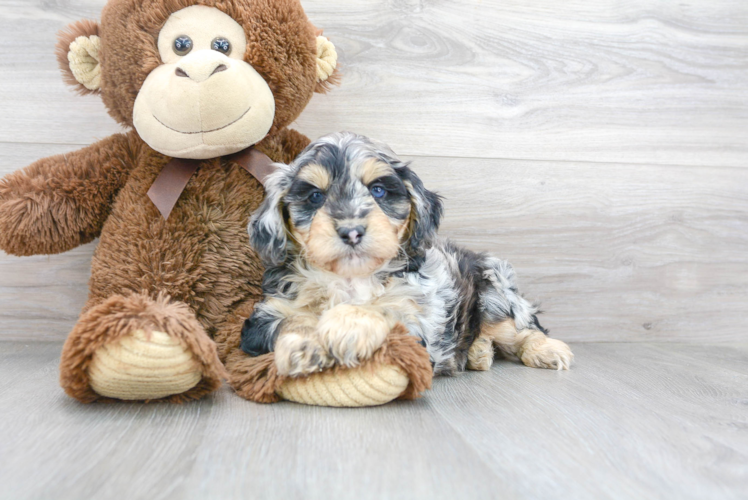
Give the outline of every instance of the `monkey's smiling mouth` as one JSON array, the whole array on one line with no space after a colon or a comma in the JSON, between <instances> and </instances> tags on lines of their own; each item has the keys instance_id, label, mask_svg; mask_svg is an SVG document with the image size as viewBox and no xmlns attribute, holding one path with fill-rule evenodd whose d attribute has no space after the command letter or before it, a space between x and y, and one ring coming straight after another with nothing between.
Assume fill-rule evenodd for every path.
<instances>
[{"instance_id":1,"label":"monkey's smiling mouth","mask_svg":"<svg viewBox=\"0 0 748 500\"><path fill-rule=\"evenodd\" d=\"M252 109L251 105L242 115L233 121L221 127L209 130L205 130L193 132L184 132L173 128L162 122L156 115L152 113L153 118L159 123L170 130L174 131L181 134L187 135L191 135L209 133L219 131L225 129L241 120Z\"/></svg>"}]
</instances>

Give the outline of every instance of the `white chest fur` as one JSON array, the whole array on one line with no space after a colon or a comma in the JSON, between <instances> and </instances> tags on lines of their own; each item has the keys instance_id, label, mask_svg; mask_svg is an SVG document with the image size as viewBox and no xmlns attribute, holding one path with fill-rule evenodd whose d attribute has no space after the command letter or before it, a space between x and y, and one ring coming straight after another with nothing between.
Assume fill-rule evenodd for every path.
<instances>
[{"instance_id":1,"label":"white chest fur","mask_svg":"<svg viewBox=\"0 0 748 500\"><path fill-rule=\"evenodd\" d=\"M356 278L332 280L328 285L327 290L327 297L332 306L340 304L361 305L370 304L374 302L380 297L385 294L385 286L374 277L367 277L365 278Z\"/></svg>"},{"instance_id":2,"label":"white chest fur","mask_svg":"<svg viewBox=\"0 0 748 500\"><path fill-rule=\"evenodd\" d=\"M387 294L387 286L374 276L355 278L345 278L323 271L305 269L297 275L299 291L296 301L298 306L307 307L319 314L326 310L341 304L360 306L372 305Z\"/></svg>"}]
</instances>

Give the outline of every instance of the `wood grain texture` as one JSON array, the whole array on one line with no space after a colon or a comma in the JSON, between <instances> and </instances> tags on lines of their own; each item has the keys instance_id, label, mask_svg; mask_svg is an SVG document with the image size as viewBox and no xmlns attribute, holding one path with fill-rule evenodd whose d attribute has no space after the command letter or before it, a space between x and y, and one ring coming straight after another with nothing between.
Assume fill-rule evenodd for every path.
<instances>
[{"instance_id":1,"label":"wood grain texture","mask_svg":"<svg viewBox=\"0 0 748 500\"><path fill-rule=\"evenodd\" d=\"M673 3L666 0L541 2L467 0L304 0L311 21L323 28L340 49L344 85L327 96L317 96L299 121L299 128L313 137L345 128L380 138L404 153L418 155L732 166L746 166L748 108L748 4L741 0L722 0ZM97 18L105 0L10 0L0 8L0 69L6 77L0 93L4 114L0 124L0 137L7 142L38 142L40 133L55 138L44 142L87 144L118 129L96 97L80 98L62 86L53 54L55 31L81 17Z\"/></svg>"},{"instance_id":2,"label":"wood grain texture","mask_svg":"<svg viewBox=\"0 0 748 500\"><path fill-rule=\"evenodd\" d=\"M429 158L416 158L412 165L426 184L446 196L446 215L441 234L478 251L489 251L513 263L519 277L520 289L529 298L540 301L545 313L541 320L557 337L570 341L674 340L711 341L748 340L745 321L748 308L748 172L744 169L549 162Z\"/></svg>"},{"instance_id":3,"label":"wood grain texture","mask_svg":"<svg viewBox=\"0 0 748 500\"><path fill-rule=\"evenodd\" d=\"M745 353L733 352L729 347L640 344L586 344L574 346L579 366L570 376L539 380L537 372L516 370L502 372L501 382L475 374L444 382L429 403L465 440L474 444L478 453L500 478L517 481L531 498L742 498L748 484L748 435L744 432L748 417L744 388L746 373L722 365L721 358L738 356L745 363Z\"/></svg>"},{"instance_id":4,"label":"wood grain texture","mask_svg":"<svg viewBox=\"0 0 748 500\"><path fill-rule=\"evenodd\" d=\"M96 243L94 242L60 255L24 257L9 256L0 250L0 320L3 326L0 330L0 340L15 339L64 339L72 329L87 298L91 259ZM39 158L68 152L79 148L73 145L37 144L5 144L0 147L0 176L22 167Z\"/></svg>"},{"instance_id":5,"label":"wood grain texture","mask_svg":"<svg viewBox=\"0 0 748 500\"><path fill-rule=\"evenodd\" d=\"M461 1L397 0L358 1L341 0L305 3L313 20L342 48L344 85L301 116L300 125L315 130L349 129L380 138L405 153L417 155L708 165L746 166L748 106L748 4L740 0L699 1L679 4L665 0L540 2L467 0Z\"/></svg>"},{"instance_id":6,"label":"wood grain texture","mask_svg":"<svg viewBox=\"0 0 748 500\"><path fill-rule=\"evenodd\" d=\"M107 499L301 498L414 499L494 498L659 499L742 499L748 486L748 347L668 344L576 344L577 363L570 372L541 371L499 359L491 371L435 380L435 388L418 401L393 403L379 408L339 410L282 403L266 406L243 401L225 388L203 401L182 405L100 404L82 405L65 397L56 386L59 343L0 343L0 458L0 498Z\"/></svg>"}]
</instances>

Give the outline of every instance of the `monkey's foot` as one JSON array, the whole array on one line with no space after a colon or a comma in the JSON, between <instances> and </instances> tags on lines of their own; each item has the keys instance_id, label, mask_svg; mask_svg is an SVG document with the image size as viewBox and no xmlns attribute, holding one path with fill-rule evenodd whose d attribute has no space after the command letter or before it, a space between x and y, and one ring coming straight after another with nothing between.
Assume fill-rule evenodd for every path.
<instances>
[{"instance_id":1,"label":"monkey's foot","mask_svg":"<svg viewBox=\"0 0 748 500\"><path fill-rule=\"evenodd\" d=\"M220 386L225 371L217 357L215 344L208 337L193 314L185 304L171 302L165 298L152 299L144 295L135 295L128 297L114 296L87 311L81 318L66 342L61 361L61 384L69 395L83 402L90 402L103 398L132 401L166 400L176 402L199 398Z\"/></svg>"},{"instance_id":2,"label":"monkey's foot","mask_svg":"<svg viewBox=\"0 0 748 500\"><path fill-rule=\"evenodd\" d=\"M136 331L98 349L93 355L88 371L91 388L101 396L125 400L151 400L185 392L197 385L202 377L202 373L192 353L175 338L164 332L137 330Z\"/></svg>"}]
</instances>

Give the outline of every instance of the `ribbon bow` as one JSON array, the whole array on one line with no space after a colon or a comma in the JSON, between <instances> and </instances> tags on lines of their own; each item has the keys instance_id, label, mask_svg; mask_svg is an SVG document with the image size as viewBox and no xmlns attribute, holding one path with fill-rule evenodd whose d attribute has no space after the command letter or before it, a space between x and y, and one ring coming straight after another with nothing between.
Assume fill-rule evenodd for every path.
<instances>
[{"instance_id":1,"label":"ribbon bow","mask_svg":"<svg viewBox=\"0 0 748 500\"><path fill-rule=\"evenodd\" d=\"M197 170L201 162L200 160L193 160L173 158L163 169L153 183L148 192L148 196L165 219L167 219L188 183ZM266 177L275 171L273 161L255 148L251 147L227 157L229 161L238 164L264 185Z\"/></svg>"}]
</instances>

